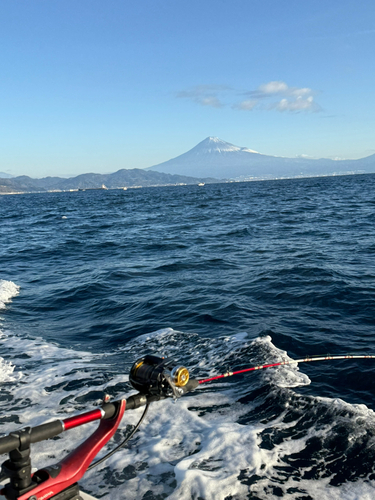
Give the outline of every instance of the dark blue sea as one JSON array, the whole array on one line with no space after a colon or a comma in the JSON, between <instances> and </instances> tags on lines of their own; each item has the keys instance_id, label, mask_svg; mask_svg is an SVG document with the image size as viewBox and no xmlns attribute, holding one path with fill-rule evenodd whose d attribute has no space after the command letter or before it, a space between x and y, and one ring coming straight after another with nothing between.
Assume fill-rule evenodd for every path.
<instances>
[{"instance_id":1,"label":"dark blue sea","mask_svg":"<svg viewBox=\"0 0 375 500\"><path fill-rule=\"evenodd\" d=\"M206 185L0 196L0 432L4 433L97 407L104 392L117 399L134 393L127 379L133 361L147 353L172 357L189 368L192 377L201 378L250 366L321 354L375 354L375 175L349 176ZM82 487L101 499L196 500L288 499L293 500L346 500L375 498L375 361L367 359L306 363L253 372L207 384L174 402L168 399L152 405L142 427L126 447L84 477ZM61 435L58 439L33 445L33 465L38 467L56 462L96 427L92 424ZM142 409L127 412L110 448L122 439L143 413Z\"/></svg>"}]
</instances>

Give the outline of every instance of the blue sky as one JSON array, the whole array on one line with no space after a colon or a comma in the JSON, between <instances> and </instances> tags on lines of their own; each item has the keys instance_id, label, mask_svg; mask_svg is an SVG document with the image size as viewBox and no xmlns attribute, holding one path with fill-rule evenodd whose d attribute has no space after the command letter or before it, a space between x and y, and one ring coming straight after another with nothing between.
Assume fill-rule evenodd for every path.
<instances>
[{"instance_id":1,"label":"blue sky","mask_svg":"<svg viewBox=\"0 0 375 500\"><path fill-rule=\"evenodd\" d=\"M136 0L18 0L2 2L0 22L0 171L18 175L24 174L36 177L51 175L75 175L86 172L108 173L123 168L143 168L165 161L186 151L208 136L217 136L226 141L270 155L357 158L375 153L375 1L323 0L304 1L284 0Z\"/></svg>"}]
</instances>

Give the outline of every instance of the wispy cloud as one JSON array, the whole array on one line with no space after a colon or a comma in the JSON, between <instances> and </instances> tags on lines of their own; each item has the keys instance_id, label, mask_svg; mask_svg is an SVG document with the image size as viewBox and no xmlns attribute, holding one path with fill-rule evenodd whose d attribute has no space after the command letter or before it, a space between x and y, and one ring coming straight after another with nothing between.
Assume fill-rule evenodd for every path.
<instances>
[{"instance_id":1,"label":"wispy cloud","mask_svg":"<svg viewBox=\"0 0 375 500\"><path fill-rule=\"evenodd\" d=\"M294 87L288 86L284 81L273 81L259 85L258 89L239 92L231 87L215 85L203 85L194 87L188 90L184 90L177 93L175 97L188 99L200 105L216 108L222 108L226 106L230 106L236 110L244 111L263 110L294 113L303 112L316 112L321 111L321 107L314 99L315 92L311 89L307 87ZM247 98L238 101L239 94Z\"/></svg>"},{"instance_id":2,"label":"wispy cloud","mask_svg":"<svg viewBox=\"0 0 375 500\"><path fill-rule=\"evenodd\" d=\"M300 88L298 87L291 87L282 81L272 81L261 85L255 90L245 92L245 95L257 101L258 104L264 108L270 110L275 110L281 112L299 112L303 111L308 112L316 112L321 111L321 107L315 102L313 90L307 87ZM239 103L238 109L243 109ZM244 104L249 100L243 100ZM256 107L255 105L252 109Z\"/></svg>"},{"instance_id":3,"label":"wispy cloud","mask_svg":"<svg viewBox=\"0 0 375 500\"><path fill-rule=\"evenodd\" d=\"M320 107L314 100L312 96L305 98L299 95L296 99L292 100L284 98L279 101L276 105L274 105L275 109L282 112L287 111L293 112L308 111L316 112L320 111Z\"/></svg>"},{"instance_id":4,"label":"wispy cloud","mask_svg":"<svg viewBox=\"0 0 375 500\"><path fill-rule=\"evenodd\" d=\"M217 108L222 108L225 104L217 97L223 92L229 90L229 88L224 86L214 85L201 85L192 88L188 90L180 91L175 95L179 98L183 98L192 100L194 102L203 106L207 106Z\"/></svg>"},{"instance_id":5,"label":"wispy cloud","mask_svg":"<svg viewBox=\"0 0 375 500\"><path fill-rule=\"evenodd\" d=\"M233 104L231 108L236 109L244 111L251 111L258 105L259 101L255 99L251 99L249 100L245 100L238 103Z\"/></svg>"}]
</instances>

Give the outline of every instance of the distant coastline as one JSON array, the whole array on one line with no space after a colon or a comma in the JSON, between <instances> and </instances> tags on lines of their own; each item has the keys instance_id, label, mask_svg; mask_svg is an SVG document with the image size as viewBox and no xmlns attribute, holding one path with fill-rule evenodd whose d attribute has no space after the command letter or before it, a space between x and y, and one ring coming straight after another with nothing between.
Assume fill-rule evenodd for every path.
<instances>
[{"instance_id":1,"label":"distant coastline","mask_svg":"<svg viewBox=\"0 0 375 500\"><path fill-rule=\"evenodd\" d=\"M116 190L120 191L145 188L168 187L173 187L193 185L201 186L207 184L228 184L254 182L281 181L290 180L313 179L350 176L375 175L375 173L359 172L348 172L344 173L339 173L315 175L302 175L290 177L275 177L253 178L238 180L232 180L206 179L202 183L200 179L196 179L195 182L166 184L154 184L142 185L124 186L104 188L102 187L77 188L65 189L59 189L23 191L2 191L3 186L1 184L2 179L0 177L0 195L12 195L33 194L56 193L68 193L92 191L112 191ZM95 176L100 174L91 174Z\"/></svg>"},{"instance_id":2,"label":"distant coastline","mask_svg":"<svg viewBox=\"0 0 375 500\"><path fill-rule=\"evenodd\" d=\"M375 173L375 154L358 160L333 160L325 158L318 159L306 158L289 158L265 155L246 147L239 147L215 137L208 137L189 151L158 165L144 169L122 169L110 174L102 174L88 173L69 178L51 177L36 179L26 176L0 178L0 194L10 194L40 192L57 192L106 189L121 189L145 187L168 186L238 182L335 176Z\"/></svg>"},{"instance_id":3,"label":"distant coastline","mask_svg":"<svg viewBox=\"0 0 375 500\"><path fill-rule=\"evenodd\" d=\"M40 192L70 192L88 190L122 189L158 186L192 185L202 183L223 182L218 179L210 178L200 178L142 170L142 169L122 169L111 174L84 174L70 178L48 177L40 179L34 179L27 176L21 176L8 179L4 179L0 178L0 194L10 194Z\"/></svg>"}]
</instances>

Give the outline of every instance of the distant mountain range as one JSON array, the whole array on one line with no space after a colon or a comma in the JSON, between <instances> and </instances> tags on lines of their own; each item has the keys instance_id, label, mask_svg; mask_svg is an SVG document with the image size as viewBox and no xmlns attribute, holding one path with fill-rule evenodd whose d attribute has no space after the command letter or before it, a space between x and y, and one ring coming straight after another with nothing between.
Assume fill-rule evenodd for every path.
<instances>
[{"instance_id":1,"label":"distant mountain range","mask_svg":"<svg viewBox=\"0 0 375 500\"><path fill-rule=\"evenodd\" d=\"M148 168L147 170L199 177L213 177L221 179L243 180L277 178L284 177L315 176L341 174L364 173L375 173L375 155L356 160L342 160L299 158L288 158L264 155L248 148L235 146L216 137L208 137L186 153L160 164Z\"/></svg>"},{"instance_id":2,"label":"distant mountain range","mask_svg":"<svg viewBox=\"0 0 375 500\"><path fill-rule=\"evenodd\" d=\"M9 174L2 172L0 172L0 178L12 178L13 176Z\"/></svg>"},{"instance_id":3,"label":"distant mountain range","mask_svg":"<svg viewBox=\"0 0 375 500\"><path fill-rule=\"evenodd\" d=\"M192 149L180 156L146 169L123 169L111 174L84 174L71 178L48 177L41 179L33 179L27 176L11 177L7 174L0 173L0 193L58 191L85 189L100 189L103 185L108 188L139 187L222 182L226 180L244 181L255 179L267 179L367 173L375 173L375 155L370 156L356 160L342 160L299 158L288 158L264 155L248 148L235 146L216 137L208 137Z\"/></svg>"},{"instance_id":4,"label":"distant mountain range","mask_svg":"<svg viewBox=\"0 0 375 500\"><path fill-rule=\"evenodd\" d=\"M142 169L122 169L114 173L101 175L90 173L67 179L56 177L48 177L40 179L33 179L27 176L23 176L15 177L10 179L0 178L0 193L17 193L28 192L61 191L95 189L100 189L103 185L109 189L113 188L159 186L186 184L191 184L218 182L218 180L208 178L204 179L156 172L149 172Z\"/></svg>"}]
</instances>

